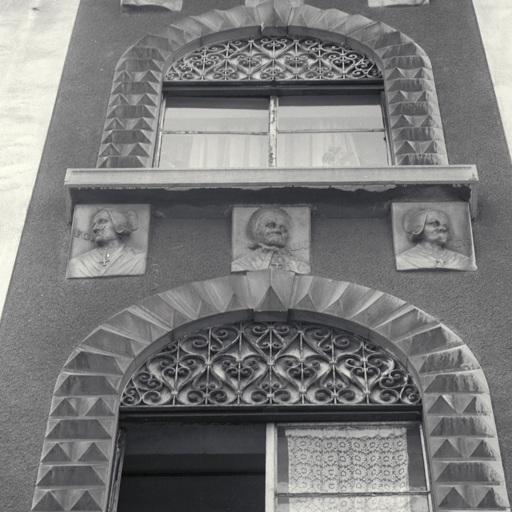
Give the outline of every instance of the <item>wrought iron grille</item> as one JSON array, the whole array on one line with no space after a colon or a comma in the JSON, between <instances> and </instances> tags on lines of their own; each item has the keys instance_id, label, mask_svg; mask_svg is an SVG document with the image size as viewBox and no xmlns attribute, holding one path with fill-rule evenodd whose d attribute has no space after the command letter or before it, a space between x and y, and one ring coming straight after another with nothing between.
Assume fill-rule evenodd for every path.
<instances>
[{"instance_id":1,"label":"wrought iron grille","mask_svg":"<svg viewBox=\"0 0 512 512\"><path fill-rule=\"evenodd\" d=\"M392 356L366 339L340 329L305 323L269 323L261 322L219 325L201 330L173 341L139 367L125 388L121 402L123 406L261 405L266 404L294 405L305 404L323 405L328 404L421 404L420 394L410 375Z\"/></svg>"},{"instance_id":2,"label":"wrought iron grille","mask_svg":"<svg viewBox=\"0 0 512 512\"><path fill-rule=\"evenodd\" d=\"M308 37L270 36L217 43L197 49L172 64L165 77L165 81L223 81L258 80L266 81L279 80L329 80L352 79L381 79L382 75L377 66L364 54L341 43L323 42L319 39Z\"/></svg>"}]
</instances>

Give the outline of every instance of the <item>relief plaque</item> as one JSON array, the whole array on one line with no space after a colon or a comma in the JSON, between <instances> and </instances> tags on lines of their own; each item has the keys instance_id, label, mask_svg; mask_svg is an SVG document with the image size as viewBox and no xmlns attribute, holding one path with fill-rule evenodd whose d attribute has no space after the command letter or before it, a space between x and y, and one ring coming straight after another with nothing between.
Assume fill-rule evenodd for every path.
<instances>
[{"instance_id":1,"label":"relief plaque","mask_svg":"<svg viewBox=\"0 0 512 512\"><path fill-rule=\"evenodd\" d=\"M306 206L291 206L261 205L263 206L239 207L233 207L232 241L233 261L231 265L231 272L252 271L273 268L290 271L300 274L310 274L310 208Z\"/></svg>"},{"instance_id":2,"label":"relief plaque","mask_svg":"<svg viewBox=\"0 0 512 512\"><path fill-rule=\"evenodd\" d=\"M392 203L392 214L393 238L397 270L411 270L424 269L470 271L477 271L475 258L470 216L468 204L464 202L415 202L413 203Z\"/></svg>"},{"instance_id":3,"label":"relief plaque","mask_svg":"<svg viewBox=\"0 0 512 512\"><path fill-rule=\"evenodd\" d=\"M115 276L141 275L145 273L148 247L150 219L150 205L146 204L117 205L105 204L98 205L77 205L74 210L69 259L66 278L87 278Z\"/></svg>"}]
</instances>

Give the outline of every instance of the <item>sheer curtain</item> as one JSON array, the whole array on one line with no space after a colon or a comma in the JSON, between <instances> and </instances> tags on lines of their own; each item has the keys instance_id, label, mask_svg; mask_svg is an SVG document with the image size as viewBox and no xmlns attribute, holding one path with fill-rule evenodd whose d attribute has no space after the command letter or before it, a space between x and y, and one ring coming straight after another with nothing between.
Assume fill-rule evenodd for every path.
<instances>
[{"instance_id":1,"label":"sheer curtain","mask_svg":"<svg viewBox=\"0 0 512 512\"><path fill-rule=\"evenodd\" d=\"M373 164L370 158L360 158L364 153L356 145L353 133L330 133L314 133L278 134L278 165L285 167L299 167L303 166L310 167L356 167ZM375 164L380 163L375 158Z\"/></svg>"},{"instance_id":2,"label":"sheer curtain","mask_svg":"<svg viewBox=\"0 0 512 512\"><path fill-rule=\"evenodd\" d=\"M210 134L176 135L165 135L162 139L161 166L168 166L172 168L181 168L185 169L192 168L204 169L211 168L249 168L266 167L268 158L267 137L248 134Z\"/></svg>"},{"instance_id":3,"label":"sheer curtain","mask_svg":"<svg viewBox=\"0 0 512 512\"><path fill-rule=\"evenodd\" d=\"M415 509L411 504L411 496L384 495L376 496L370 494L379 493L399 493L409 491L408 456L406 429L398 427L390 428L361 429L353 428L334 429L330 428L320 429L286 428L285 433L288 451L288 493L293 494L318 493L324 496L292 497L288 498L289 512L338 512L344 510L355 512L410 512ZM359 494L350 496L339 496L339 493Z\"/></svg>"}]
</instances>

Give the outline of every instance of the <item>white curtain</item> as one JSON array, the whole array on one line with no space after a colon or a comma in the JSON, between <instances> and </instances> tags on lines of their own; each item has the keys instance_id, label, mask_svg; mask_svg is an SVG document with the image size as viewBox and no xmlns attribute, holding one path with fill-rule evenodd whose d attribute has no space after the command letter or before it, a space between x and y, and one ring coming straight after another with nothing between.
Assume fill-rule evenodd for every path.
<instances>
[{"instance_id":1,"label":"white curtain","mask_svg":"<svg viewBox=\"0 0 512 512\"><path fill-rule=\"evenodd\" d=\"M408 458L406 428L339 428L312 429L290 428L285 430L288 448L289 493L322 493L324 497L305 497L289 498L290 512L338 512L344 510L355 512L411 512L411 496L328 496L334 493L397 493L409 491Z\"/></svg>"},{"instance_id":2,"label":"white curtain","mask_svg":"<svg viewBox=\"0 0 512 512\"><path fill-rule=\"evenodd\" d=\"M370 162L361 159L362 152L356 148L353 135L349 133L300 133L295 134L279 134L278 139L278 166L289 167L357 167L363 165L370 165Z\"/></svg>"},{"instance_id":3,"label":"white curtain","mask_svg":"<svg viewBox=\"0 0 512 512\"><path fill-rule=\"evenodd\" d=\"M268 158L267 136L262 136L242 134L197 134L193 135L168 135L163 137L160 167L168 166L172 168L236 168L240 169L249 168L266 167Z\"/></svg>"}]
</instances>

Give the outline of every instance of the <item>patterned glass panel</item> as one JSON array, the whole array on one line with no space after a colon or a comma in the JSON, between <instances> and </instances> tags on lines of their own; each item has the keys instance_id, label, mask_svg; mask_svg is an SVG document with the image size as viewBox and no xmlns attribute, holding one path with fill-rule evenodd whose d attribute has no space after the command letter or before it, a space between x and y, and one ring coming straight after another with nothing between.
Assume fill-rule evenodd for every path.
<instances>
[{"instance_id":1,"label":"patterned glass panel","mask_svg":"<svg viewBox=\"0 0 512 512\"><path fill-rule=\"evenodd\" d=\"M270 81L277 80L322 80L365 79L382 80L382 75L378 68L366 55L347 46L342 43L324 42L318 39L309 37L268 36L255 38L217 43L197 49L172 64L165 77L166 81L229 81L252 80Z\"/></svg>"},{"instance_id":2,"label":"patterned glass panel","mask_svg":"<svg viewBox=\"0 0 512 512\"><path fill-rule=\"evenodd\" d=\"M277 495L278 510L293 512L329 511L349 510L353 512L416 512L429 510L429 506L423 459L417 445L420 440L418 425L333 425L319 426L311 424L305 426L278 426Z\"/></svg>"},{"instance_id":3,"label":"patterned glass panel","mask_svg":"<svg viewBox=\"0 0 512 512\"><path fill-rule=\"evenodd\" d=\"M421 400L418 390L409 374L392 356L368 340L340 329L307 323L293 323L262 322L219 325L203 329L173 341L139 367L126 386L122 399L123 406L263 405L268 404L292 405L303 404L321 405L376 404L419 404Z\"/></svg>"}]
</instances>

